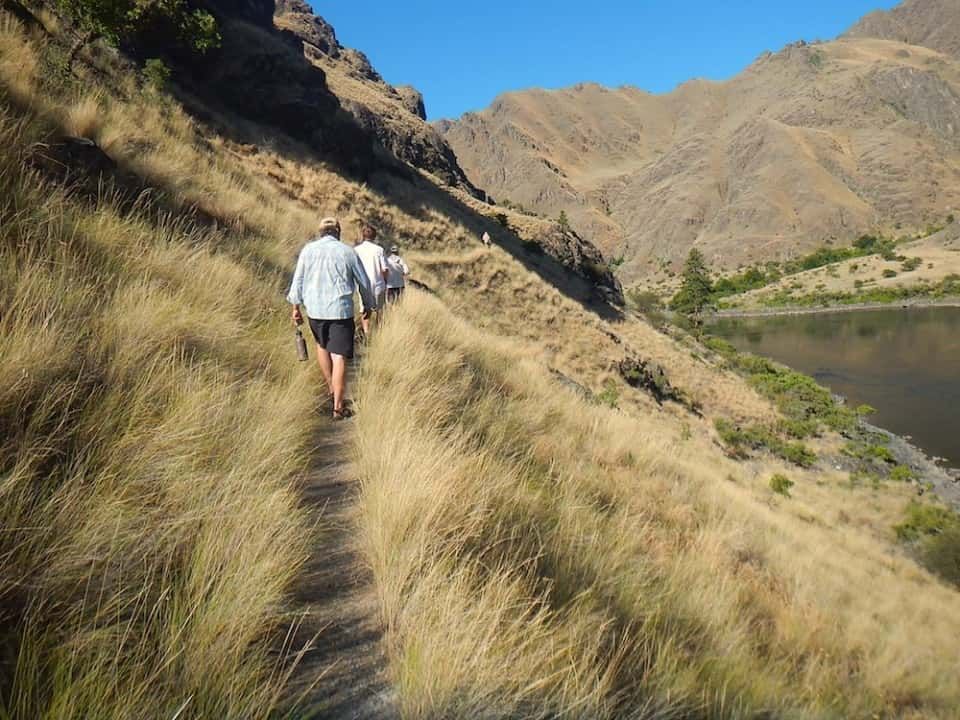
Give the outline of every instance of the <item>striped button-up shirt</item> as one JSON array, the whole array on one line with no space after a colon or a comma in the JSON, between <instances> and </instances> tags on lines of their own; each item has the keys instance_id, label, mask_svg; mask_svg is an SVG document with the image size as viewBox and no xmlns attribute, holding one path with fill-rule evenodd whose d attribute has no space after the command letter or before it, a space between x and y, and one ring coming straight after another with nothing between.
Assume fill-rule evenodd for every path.
<instances>
[{"instance_id":1,"label":"striped button-up shirt","mask_svg":"<svg viewBox=\"0 0 960 720\"><path fill-rule=\"evenodd\" d=\"M300 253L287 300L292 304L304 306L308 317L319 320L351 319L355 315L353 297L355 290L359 290L365 307L375 307L376 302L365 270L356 252L333 236L327 235L315 239L307 244Z\"/></svg>"}]
</instances>

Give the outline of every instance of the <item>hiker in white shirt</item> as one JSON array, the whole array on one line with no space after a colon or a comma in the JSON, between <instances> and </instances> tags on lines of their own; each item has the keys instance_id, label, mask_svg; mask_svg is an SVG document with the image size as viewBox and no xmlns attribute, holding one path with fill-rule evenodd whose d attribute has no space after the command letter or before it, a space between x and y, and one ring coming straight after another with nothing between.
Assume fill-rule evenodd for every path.
<instances>
[{"instance_id":1,"label":"hiker in white shirt","mask_svg":"<svg viewBox=\"0 0 960 720\"><path fill-rule=\"evenodd\" d=\"M388 270L386 281L386 298L388 305L397 301L402 297L405 287L405 278L410 272L409 268L399 254L399 250L398 246L394 245L390 248L390 254L386 258L386 262Z\"/></svg>"},{"instance_id":2,"label":"hiker in white shirt","mask_svg":"<svg viewBox=\"0 0 960 720\"><path fill-rule=\"evenodd\" d=\"M376 313L379 321L379 313L383 306L386 289L386 281L388 270L383 248L374 242L378 233L370 224L363 225L361 241L354 248L362 263L369 279L375 298L375 306L370 308L362 307L364 311L371 311L362 315L362 323L364 335L369 337L371 320L371 314Z\"/></svg>"}]
</instances>

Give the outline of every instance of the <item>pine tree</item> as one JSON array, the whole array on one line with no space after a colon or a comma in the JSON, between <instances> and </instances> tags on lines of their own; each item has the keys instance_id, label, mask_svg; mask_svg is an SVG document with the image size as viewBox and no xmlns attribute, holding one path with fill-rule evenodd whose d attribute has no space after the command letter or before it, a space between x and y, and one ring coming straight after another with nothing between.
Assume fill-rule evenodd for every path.
<instances>
[{"instance_id":1,"label":"pine tree","mask_svg":"<svg viewBox=\"0 0 960 720\"><path fill-rule=\"evenodd\" d=\"M671 307L675 310L691 317L701 312L710 302L713 289L705 259L700 251L694 248L690 252L684 266L682 285L672 300Z\"/></svg>"},{"instance_id":2,"label":"pine tree","mask_svg":"<svg viewBox=\"0 0 960 720\"><path fill-rule=\"evenodd\" d=\"M569 230L570 226L568 218L564 210L561 210L560 214L557 221L560 227L564 230Z\"/></svg>"}]
</instances>

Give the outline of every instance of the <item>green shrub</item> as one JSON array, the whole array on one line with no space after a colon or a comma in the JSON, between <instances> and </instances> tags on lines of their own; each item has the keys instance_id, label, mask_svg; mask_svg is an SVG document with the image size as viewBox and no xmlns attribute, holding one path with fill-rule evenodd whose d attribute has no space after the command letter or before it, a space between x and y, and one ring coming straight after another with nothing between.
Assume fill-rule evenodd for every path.
<instances>
[{"instance_id":1,"label":"green shrub","mask_svg":"<svg viewBox=\"0 0 960 720\"><path fill-rule=\"evenodd\" d=\"M864 417L875 414L877 411L875 408L867 404L861 404L854 411L858 417Z\"/></svg>"},{"instance_id":2,"label":"green shrub","mask_svg":"<svg viewBox=\"0 0 960 720\"><path fill-rule=\"evenodd\" d=\"M916 478L916 475L910 467L903 465L898 465L892 469L889 476L892 481L901 482L909 482Z\"/></svg>"},{"instance_id":3,"label":"green shrub","mask_svg":"<svg viewBox=\"0 0 960 720\"><path fill-rule=\"evenodd\" d=\"M811 467L817 458L816 454L801 443L784 441L772 428L756 425L741 428L721 417L715 421L715 427L721 439L734 457L741 459L748 457L748 450L765 450L776 456L802 467Z\"/></svg>"},{"instance_id":4,"label":"green shrub","mask_svg":"<svg viewBox=\"0 0 960 720\"><path fill-rule=\"evenodd\" d=\"M953 524L960 524L960 516L945 507L913 501L906 508L906 517L903 522L893 527L899 540L911 542L918 540L926 536L936 535Z\"/></svg>"},{"instance_id":5,"label":"green shrub","mask_svg":"<svg viewBox=\"0 0 960 720\"><path fill-rule=\"evenodd\" d=\"M939 534L927 538L922 544L920 551L920 561L929 570L952 584L960 586L960 525L954 525L946 528Z\"/></svg>"},{"instance_id":6,"label":"green shrub","mask_svg":"<svg viewBox=\"0 0 960 720\"><path fill-rule=\"evenodd\" d=\"M215 18L205 10L190 8L186 0L56 0L59 7L66 13L91 37L98 36L115 45L134 42L139 38L159 32L173 32L180 41L193 50L202 53L221 46L221 38Z\"/></svg>"},{"instance_id":7,"label":"green shrub","mask_svg":"<svg viewBox=\"0 0 960 720\"><path fill-rule=\"evenodd\" d=\"M817 459L817 454L803 444L798 442L784 443L777 447L776 454L783 459L800 467L807 468L812 467Z\"/></svg>"},{"instance_id":8,"label":"green shrub","mask_svg":"<svg viewBox=\"0 0 960 720\"><path fill-rule=\"evenodd\" d=\"M812 418L784 418L778 425L778 429L785 434L793 438L800 439L818 435L820 430L820 423Z\"/></svg>"},{"instance_id":9,"label":"green shrub","mask_svg":"<svg viewBox=\"0 0 960 720\"><path fill-rule=\"evenodd\" d=\"M146 61L143 71L144 78L147 84L157 90L163 89L169 81L172 73L170 68L161 59L155 58L151 58Z\"/></svg>"},{"instance_id":10,"label":"green shrub","mask_svg":"<svg viewBox=\"0 0 960 720\"><path fill-rule=\"evenodd\" d=\"M904 272L910 272L918 268L923 262L921 258L917 257L913 257L904 261L901 266L901 270Z\"/></svg>"},{"instance_id":11,"label":"green shrub","mask_svg":"<svg viewBox=\"0 0 960 720\"><path fill-rule=\"evenodd\" d=\"M772 491L786 497L790 497L790 489L794 486L794 482L782 474L774 474L771 478L769 484Z\"/></svg>"},{"instance_id":12,"label":"green shrub","mask_svg":"<svg viewBox=\"0 0 960 720\"><path fill-rule=\"evenodd\" d=\"M508 216L504 213L497 213L494 217L499 224L505 228L509 228L509 221Z\"/></svg>"},{"instance_id":13,"label":"green shrub","mask_svg":"<svg viewBox=\"0 0 960 720\"><path fill-rule=\"evenodd\" d=\"M925 504L914 501L908 505L904 521L893 528L899 540L912 545L921 564L929 570L955 585L960 585L960 514L942 506Z\"/></svg>"},{"instance_id":14,"label":"green shrub","mask_svg":"<svg viewBox=\"0 0 960 720\"><path fill-rule=\"evenodd\" d=\"M882 277L887 278L891 278L896 277L898 273L895 270L887 268L889 269L884 269L882 273Z\"/></svg>"},{"instance_id":15,"label":"green shrub","mask_svg":"<svg viewBox=\"0 0 960 720\"><path fill-rule=\"evenodd\" d=\"M660 295L652 291L644 291L637 288L628 291L626 297L629 304L638 311L645 314L651 312L662 310L663 306Z\"/></svg>"},{"instance_id":16,"label":"green shrub","mask_svg":"<svg viewBox=\"0 0 960 720\"><path fill-rule=\"evenodd\" d=\"M620 395L616 380L612 378L609 378L605 381L603 390L595 395L596 401L611 408L617 409Z\"/></svg>"}]
</instances>

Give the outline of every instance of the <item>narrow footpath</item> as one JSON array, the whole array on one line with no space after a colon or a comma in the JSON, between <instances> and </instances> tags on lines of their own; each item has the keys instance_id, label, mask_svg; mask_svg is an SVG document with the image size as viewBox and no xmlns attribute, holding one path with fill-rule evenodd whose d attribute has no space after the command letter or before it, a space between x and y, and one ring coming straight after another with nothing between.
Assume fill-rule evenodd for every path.
<instances>
[{"instance_id":1,"label":"narrow footpath","mask_svg":"<svg viewBox=\"0 0 960 720\"><path fill-rule=\"evenodd\" d=\"M319 539L294 591L294 611L303 618L292 647L301 649L315 637L310 650L302 658L293 678L291 692L296 698L312 685L294 717L341 720L390 720L399 717L386 670L372 576L357 545L356 508L361 486L350 464L349 439L352 423L324 421L321 438L314 451L316 462L304 486L304 501L320 520Z\"/></svg>"}]
</instances>

